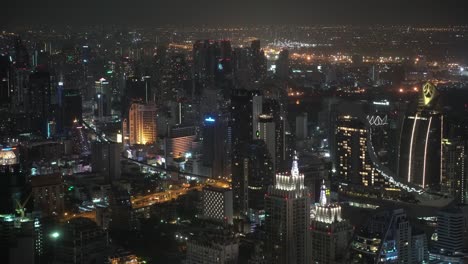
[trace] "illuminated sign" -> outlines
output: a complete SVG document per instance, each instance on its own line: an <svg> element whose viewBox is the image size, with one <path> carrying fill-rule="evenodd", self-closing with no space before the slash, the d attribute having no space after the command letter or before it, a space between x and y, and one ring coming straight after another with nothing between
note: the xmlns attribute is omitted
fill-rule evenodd
<svg viewBox="0 0 468 264"><path fill-rule="evenodd" d="M367 119L369 123L369 125L374 126L381 126L388 125L388 118L389 117L385 116L383 118L379 116L367 116Z"/></svg>
<svg viewBox="0 0 468 264"><path fill-rule="evenodd" d="M206 120L204 121L209 122L215 122L215 119L212 117L208 117L204 119Z"/></svg>
<svg viewBox="0 0 468 264"><path fill-rule="evenodd" d="M436 88L432 83L428 82L423 87L423 91L424 105L426 106L430 104L432 102L436 95Z"/></svg>
<svg viewBox="0 0 468 264"><path fill-rule="evenodd" d="M379 105L388 106L389 104L390 103L386 100L382 101L374 101L373 104L375 105Z"/></svg>

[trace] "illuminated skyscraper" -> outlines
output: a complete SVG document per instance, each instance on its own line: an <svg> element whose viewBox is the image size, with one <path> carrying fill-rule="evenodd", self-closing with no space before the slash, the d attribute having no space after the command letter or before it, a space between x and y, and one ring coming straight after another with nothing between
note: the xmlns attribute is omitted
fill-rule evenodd
<svg viewBox="0 0 468 264"><path fill-rule="evenodd" d="M291 171L288 173L277 173L274 185L269 187L267 195L265 197L265 222L266 242L265 240L267 254L270 259L269 263L282 264L306 264L311 263L311 259L309 247L310 236L309 236L310 212L310 200L308 188L304 186L304 175L298 171L298 159L296 155L293 160Z"/></svg>
<svg viewBox="0 0 468 264"><path fill-rule="evenodd" d="M339 118L336 130L336 143L337 141L336 158L337 169L340 179L343 181L358 185L369 186L381 186L385 185L384 179L380 177L371 164L370 158L367 149L367 136L368 132L364 124L357 119L350 116L341 116Z"/></svg>
<svg viewBox="0 0 468 264"><path fill-rule="evenodd" d="M442 159L441 146L443 136L444 116L436 111L434 105L434 100L437 94L436 88L428 82L423 89L416 112L408 115L404 122L400 138L400 148L399 177L406 181L420 186L424 188L431 187L437 187L441 180L441 161Z"/></svg>
<svg viewBox="0 0 468 264"><path fill-rule="evenodd" d="M442 156L441 183L442 191L449 194L459 203L468 203L468 198L467 194L468 190L467 173L467 155L466 151L467 145L466 141L459 138L454 139L443 139L442 144Z"/></svg>
<svg viewBox="0 0 468 264"><path fill-rule="evenodd" d="M150 102L146 104L135 102L131 105L129 112L128 129L129 138L129 142L131 145L138 144L142 144L155 143L157 139L156 121L156 117L157 113L155 104Z"/></svg>
<svg viewBox="0 0 468 264"><path fill-rule="evenodd" d="M328 190L323 182L321 189L319 202L316 206L316 214L311 224L311 246L313 263L327 264L328 263L340 263L344 260L345 254L353 232L353 227L345 220L341 216L341 206L338 204L330 203L327 194Z"/></svg>

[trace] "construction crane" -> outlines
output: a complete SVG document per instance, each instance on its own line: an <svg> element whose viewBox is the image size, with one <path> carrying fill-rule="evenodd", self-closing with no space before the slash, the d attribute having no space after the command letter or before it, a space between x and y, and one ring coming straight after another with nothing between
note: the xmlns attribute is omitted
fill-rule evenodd
<svg viewBox="0 0 468 264"><path fill-rule="evenodd" d="M27 197L23 203L22 203L17 199L15 199L16 203L16 210L15 208L16 213L20 215L20 219L24 219L25 217L25 213L26 209L25 206L31 197L31 193L29 193L28 197Z"/></svg>

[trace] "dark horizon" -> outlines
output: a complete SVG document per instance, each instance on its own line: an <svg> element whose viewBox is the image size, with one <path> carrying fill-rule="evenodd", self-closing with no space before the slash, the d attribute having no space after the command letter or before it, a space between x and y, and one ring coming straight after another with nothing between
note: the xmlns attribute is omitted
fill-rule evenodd
<svg viewBox="0 0 468 264"><path fill-rule="evenodd" d="M400 0L387 2L365 0L361 1L337 1L297 0L285 2L252 1L240 0L233 2L209 0L194 1L182 0L167 2L144 0L127 1L121 0L111 1L105 0L94 3L88 0L80 1L69 1L47 0L39 2L31 0L20 0L12 2L7 2L4 7L7 13L0 18L0 24L6 27L36 25L118 25L151 26L174 25L178 26L253 25L354 25L367 26L379 24L384 25L464 25L468 24L468 17L464 13L463 5L456 0L440 1L423 1L419 0L408 2Z"/></svg>

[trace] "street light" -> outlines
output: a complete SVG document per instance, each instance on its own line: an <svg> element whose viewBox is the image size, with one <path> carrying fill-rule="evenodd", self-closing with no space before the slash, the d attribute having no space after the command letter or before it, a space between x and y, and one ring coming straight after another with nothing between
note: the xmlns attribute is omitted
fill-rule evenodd
<svg viewBox="0 0 468 264"><path fill-rule="evenodd" d="M50 235L51 238L56 239L60 237L60 233L56 231L54 233L53 231Z"/></svg>

